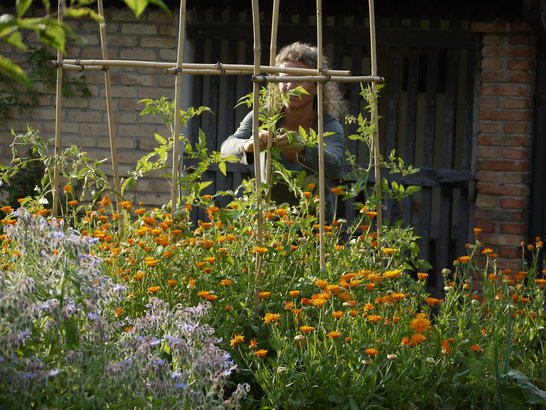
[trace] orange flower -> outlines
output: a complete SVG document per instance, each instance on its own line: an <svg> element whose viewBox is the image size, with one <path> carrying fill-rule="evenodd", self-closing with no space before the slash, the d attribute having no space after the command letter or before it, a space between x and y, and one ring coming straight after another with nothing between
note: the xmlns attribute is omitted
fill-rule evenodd
<svg viewBox="0 0 546 410"><path fill-rule="evenodd" d="M265 291L261 292L259 292L259 296L261 299L265 299L270 296L271 292Z"/></svg>
<svg viewBox="0 0 546 410"><path fill-rule="evenodd" d="M462 256L458 258L457 257L457 261L459 261L461 263L465 264L469 262L471 258L470 256Z"/></svg>
<svg viewBox="0 0 546 410"><path fill-rule="evenodd" d="M343 311L336 311L331 314L333 315L335 319L340 319L343 315Z"/></svg>
<svg viewBox="0 0 546 410"><path fill-rule="evenodd" d="M365 349L365 351L368 355L372 357L378 354L379 352L379 351L373 348L367 348L369 349Z"/></svg>
<svg viewBox="0 0 546 410"><path fill-rule="evenodd" d="M254 247L252 250L253 253L263 254L267 252L268 250L267 248L263 247Z"/></svg>
<svg viewBox="0 0 546 410"><path fill-rule="evenodd" d="M103 200L96 202L99 204L103 207L107 207L106 206L111 204L111 200L109 199L107 195L104 195L102 199Z"/></svg>
<svg viewBox="0 0 546 410"><path fill-rule="evenodd" d="M378 315L371 315L367 317L367 321L369 321L375 323L376 323L382 319L382 317Z"/></svg>
<svg viewBox="0 0 546 410"><path fill-rule="evenodd" d="M170 287L174 287L177 283L177 281L175 280L168 280L168 282L167 282Z"/></svg>
<svg viewBox="0 0 546 410"><path fill-rule="evenodd" d="M327 301L326 299L312 299L312 304L315 306L320 307L324 305Z"/></svg>
<svg viewBox="0 0 546 410"><path fill-rule="evenodd" d="M267 350L263 349L256 351L255 354L257 357L262 357L266 356L267 352Z"/></svg>
<svg viewBox="0 0 546 410"><path fill-rule="evenodd" d="M68 202L69 207L70 206L74 206L78 204L78 201L76 200L72 200Z"/></svg>
<svg viewBox="0 0 546 410"><path fill-rule="evenodd" d="M385 255L390 256L394 255L397 251L398 253L398 249L392 248L382 248L381 250Z"/></svg>
<svg viewBox="0 0 546 410"><path fill-rule="evenodd" d="M216 258L213 256L209 257L206 257L205 259L209 264L213 264L215 262Z"/></svg>
<svg viewBox="0 0 546 410"><path fill-rule="evenodd" d="M314 330L314 327L308 326L301 326L300 329L301 332L307 334Z"/></svg>
<svg viewBox="0 0 546 410"><path fill-rule="evenodd" d="M278 215L279 216L283 216L288 212L287 210L283 208L279 208L279 209L274 210L274 213Z"/></svg>
<svg viewBox="0 0 546 410"><path fill-rule="evenodd" d="M289 291L289 295L292 297L297 297L299 295L300 291L298 290L291 290L293 291Z"/></svg>
<svg viewBox="0 0 546 410"><path fill-rule="evenodd" d="M152 286L147 289L147 290L152 293L154 294L160 290L160 286Z"/></svg>
<svg viewBox="0 0 546 410"><path fill-rule="evenodd" d="M221 285L225 287L230 286L233 284L232 280L228 279L222 279L220 282Z"/></svg>
<svg viewBox="0 0 546 410"><path fill-rule="evenodd" d="M411 336L412 341L418 344L426 340L426 337L424 335L417 333Z"/></svg>
<svg viewBox="0 0 546 410"><path fill-rule="evenodd" d="M339 331L332 331L327 334L328 337L334 340L338 338L341 334Z"/></svg>
<svg viewBox="0 0 546 410"><path fill-rule="evenodd" d="M418 273L417 274L419 280L424 280L428 278L429 274L420 272Z"/></svg>
<svg viewBox="0 0 546 410"><path fill-rule="evenodd" d="M239 334L235 334L233 338L230 341L230 345L233 349L237 343L238 344L245 342L244 341L244 336Z"/></svg>
<svg viewBox="0 0 546 410"><path fill-rule="evenodd" d="M338 195L342 193L343 191L343 187L339 187L339 186L337 187L333 187L331 188L331 192L335 194L336 195Z"/></svg>
<svg viewBox="0 0 546 410"><path fill-rule="evenodd" d="M479 352L483 351L483 348L479 345L475 344L470 347L471 350L475 352Z"/></svg>
<svg viewBox="0 0 546 410"><path fill-rule="evenodd" d="M431 329L431 323L427 318L425 313L419 313L415 319L410 322L409 328L416 333L422 333L426 332Z"/></svg>
<svg viewBox="0 0 546 410"><path fill-rule="evenodd" d="M251 339L249 346L250 349L253 349L257 347L258 345L258 341L257 343L255 339Z"/></svg>
<svg viewBox="0 0 546 410"><path fill-rule="evenodd" d="M315 281L315 285L320 288L323 289L328 285L328 282L324 280L320 279L319 279Z"/></svg>
<svg viewBox="0 0 546 410"><path fill-rule="evenodd" d="M280 314L268 313L267 312L264 318L264 322L267 324L268 323L274 323L280 320Z"/></svg>
<svg viewBox="0 0 546 410"><path fill-rule="evenodd" d="M123 312L123 311L122 307L119 307L115 309L115 312L116 316L121 316Z"/></svg>
<svg viewBox="0 0 546 410"><path fill-rule="evenodd" d="M136 212L134 213L140 216L141 215L145 213L147 211L143 208L138 208L140 209L137 209L133 212Z"/></svg>

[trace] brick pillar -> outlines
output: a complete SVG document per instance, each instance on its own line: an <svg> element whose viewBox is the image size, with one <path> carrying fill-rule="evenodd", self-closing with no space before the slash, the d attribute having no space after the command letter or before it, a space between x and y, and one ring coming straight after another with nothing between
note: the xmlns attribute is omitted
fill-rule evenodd
<svg viewBox="0 0 546 410"><path fill-rule="evenodd" d="M532 152L532 130L535 63L535 49L529 27L523 23L490 22L492 23L473 23L472 30L483 34L481 92L479 107L479 131L476 170L476 196L475 226L483 230L479 237L486 247L491 247L498 256L498 268L516 270L521 269L521 253L520 242L527 240L529 201L529 189Z"/></svg>

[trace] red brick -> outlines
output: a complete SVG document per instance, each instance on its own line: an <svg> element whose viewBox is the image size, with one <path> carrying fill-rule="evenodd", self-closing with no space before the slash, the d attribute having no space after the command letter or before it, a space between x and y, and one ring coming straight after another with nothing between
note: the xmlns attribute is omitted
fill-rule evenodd
<svg viewBox="0 0 546 410"><path fill-rule="evenodd" d="M499 173L497 172L490 171L484 170L480 170L476 172L476 180L480 182L497 183L498 183L499 177Z"/></svg>
<svg viewBox="0 0 546 410"><path fill-rule="evenodd" d="M482 133L498 133L500 130L500 124L496 123L490 123L480 122L479 125L479 131Z"/></svg>
<svg viewBox="0 0 546 410"><path fill-rule="evenodd" d="M479 194L476 199L476 209L493 209L498 207L498 196L493 196L481 194ZM485 214L487 215L481 215L480 218L483 219L489 220L490 218L489 214ZM477 211L476 212L476 218L478 218Z"/></svg>
<svg viewBox="0 0 546 410"><path fill-rule="evenodd" d="M504 258L514 259L518 258L518 260L521 256L521 248L519 247L500 247L498 251L498 256Z"/></svg>
<svg viewBox="0 0 546 410"><path fill-rule="evenodd" d="M482 50L482 55L485 56L515 57L527 57L531 56L532 47L520 46L484 46Z"/></svg>
<svg viewBox="0 0 546 410"><path fill-rule="evenodd" d="M492 22L471 22L471 32L497 33L502 33L507 31L508 27L506 23L498 21Z"/></svg>
<svg viewBox="0 0 546 410"><path fill-rule="evenodd" d="M487 70L500 70L504 68L505 59L492 57L483 57L481 65L482 69Z"/></svg>
<svg viewBox="0 0 546 410"><path fill-rule="evenodd" d="M483 72L481 77L483 82L498 82L521 83L532 83L534 79L533 73L526 71L527 72L519 71L521 72L503 71L490 71L486 72Z"/></svg>
<svg viewBox="0 0 546 410"><path fill-rule="evenodd" d="M529 59L516 59L512 60L508 60L506 63L507 68L510 70L530 70L534 69L535 65L534 61Z"/></svg>
<svg viewBox="0 0 546 410"><path fill-rule="evenodd" d="M522 32L530 32L531 30L527 22L510 22L508 31L511 33Z"/></svg>
<svg viewBox="0 0 546 410"><path fill-rule="evenodd" d="M480 108L499 108L500 104L500 98L498 97L483 97L481 98L480 99Z"/></svg>
<svg viewBox="0 0 546 410"><path fill-rule="evenodd" d="M481 158L494 159L499 158L499 152L498 150L493 148L479 147L478 150L477 154L479 158Z"/></svg>
<svg viewBox="0 0 546 410"><path fill-rule="evenodd" d="M484 183L480 182L476 184L476 189L478 193L483 194L496 195L503 196L513 196L520 197L524 196L527 192L527 188L517 185L504 185Z"/></svg>
<svg viewBox="0 0 546 410"><path fill-rule="evenodd" d="M504 234L525 234L527 231L527 225L522 223L502 223L500 226L500 232Z"/></svg>
<svg viewBox="0 0 546 410"><path fill-rule="evenodd" d="M528 111L521 111L517 110L513 111L501 110L480 110L479 117L480 120L506 121L531 121L532 117L532 113Z"/></svg>
<svg viewBox="0 0 546 410"><path fill-rule="evenodd" d="M524 236L520 235L507 234L501 235L498 233L482 233L480 236L481 241L489 246L506 246L519 247L522 240Z"/></svg>
<svg viewBox="0 0 546 410"><path fill-rule="evenodd" d="M529 171L529 161L518 161L496 160L483 160L479 159L477 169L485 169L491 171Z"/></svg>
<svg viewBox="0 0 546 410"><path fill-rule="evenodd" d="M529 97L531 92L531 86L511 85L484 85L481 89L481 94L485 96L492 96L490 95L499 96L508 96Z"/></svg>
<svg viewBox="0 0 546 410"><path fill-rule="evenodd" d="M474 225L477 229L478 228L482 229L482 232L486 233L490 233L495 231L495 225L493 222L482 220L477 220Z"/></svg>
<svg viewBox="0 0 546 410"><path fill-rule="evenodd" d="M522 122L520 123L507 123L503 125L503 132L506 134L527 134L529 129L529 123Z"/></svg>
<svg viewBox="0 0 546 410"><path fill-rule="evenodd" d="M519 98L505 98L504 101L504 108L509 109L530 109L531 105L531 101L529 99Z"/></svg>
<svg viewBox="0 0 546 410"><path fill-rule="evenodd" d="M501 198L500 201L500 205L502 208L513 209L527 209L527 205L528 203L527 199L523 198Z"/></svg>
<svg viewBox="0 0 546 410"><path fill-rule="evenodd" d="M529 158L529 154L528 150L522 149L503 149L502 152L502 157L506 159L527 159Z"/></svg>
<svg viewBox="0 0 546 410"><path fill-rule="evenodd" d="M520 145L514 142L514 138L513 136L500 134L501 135L495 135L491 136L491 145L496 146L518 146Z"/></svg>

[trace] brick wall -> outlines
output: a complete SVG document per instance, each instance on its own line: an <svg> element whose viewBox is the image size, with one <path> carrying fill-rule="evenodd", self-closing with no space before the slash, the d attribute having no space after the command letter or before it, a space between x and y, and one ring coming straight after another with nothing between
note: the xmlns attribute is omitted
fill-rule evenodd
<svg viewBox="0 0 546 410"><path fill-rule="evenodd" d="M476 170L476 188L477 192L475 216L475 226L483 230L479 237L484 244L498 254L498 264L499 268L516 270L521 268L520 258L521 254L520 243L527 239L532 137L535 50L529 27L525 24L493 22L491 23L473 23L472 30L483 35L481 86L481 96L479 104L479 131Z"/></svg>
<svg viewBox="0 0 546 410"><path fill-rule="evenodd" d="M111 68L110 73L111 77L116 140L120 176L125 176L135 167L137 160L157 146L153 133L168 137L168 131L161 119L139 115L144 105L138 102L146 98L158 98L162 96L172 99L174 95L174 77L161 70L129 68ZM168 14L163 11L149 11L137 20L132 12L126 9L109 8L105 11L108 53L110 59L126 59L176 62L176 27L177 13ZM101 170L111 177L112 173L104 81L104 73L100 71L88 71L83 74L93 96L68 98L62 100L62 130L61 135L63 147L73 144L97 159L109 158ZM55 138L55 90L48 90L38 85L44 93L33 110L19 113L16 107L11 107L7 118L0 118L0 162L6 165L11 157L9 145L12 141L11 131L25 132L28 124L46 138ZM98 23L91 20L67 21L66 22L87 41L88 46L70 45L64 58L102 58ZM150 178L140 181L128 197L138 202L142 201L147 205L159 205L170 200L170 186L164 179ZM19 62L23 61L22 53L11 48L6 43L0 43L0 52ZM25 41L28 45L40 47L41 43L34 40L34 34L29 34ZM63 71L64 78L82 75L71 71ZM36 10L35 15L43 15L43 10ZM9 13L13 14L14 10L3 10Z"/></svg>

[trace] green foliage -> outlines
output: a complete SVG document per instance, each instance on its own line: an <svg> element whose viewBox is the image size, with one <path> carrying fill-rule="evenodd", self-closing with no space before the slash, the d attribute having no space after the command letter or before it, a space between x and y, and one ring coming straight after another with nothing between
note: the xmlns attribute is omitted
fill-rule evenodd
<svg viewBox="0 0 546 410"><path fill-rule="evenodd" d="M69 25L60 22L55 14L51 13L49 0L45 0L41 2L46 11L45 16L41 17L25 17L33 2L32 0L22 0L16 2L16 15L5 14L0 16L0 41L5 42L21 50L28 50L23 41L22 32L33 31L43 44L65 54L65 46L67 38L76 40L83 44L83 39L76 34ZM91 18L98 22L103 20L99 14L87 6L92 2L88 0L75 0L70 2L70 7L65 8L64 17L69 18ZM34 87L33 82L21 68L7 57L0 55L0 71L22 84L30 88ZM161 7L165 10L169 11L162 0L125 0L126 4L138 17L150 3Z"/></svg>
<svg viewBox="0 0 546 410"><path fill-rule="evenodd" d="M35 88L24 88L19 86L15 79L0 72L0 84L3 84L0 93L0 116L7 116L9 106L17 107L19 113L34 108L37 103L37 98L44 94ZM47 49L29 47L24 54L30 68L28 75L29 80L34 84L40 83L50 90L55 87L56 77L56 71L47 65L48 61L55 58ZM90 91L87 87L84 75L76 76L64 77L62 87L62 96L68 98L73 97L76 93L83 97L90 96Z"/></svg>

